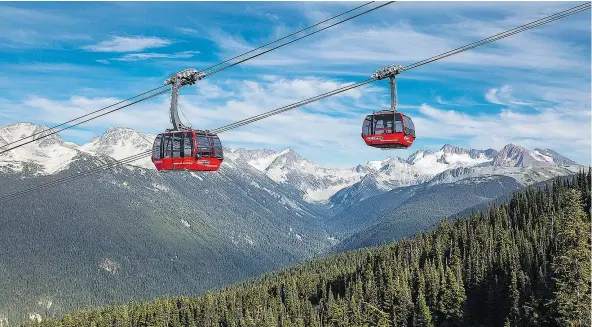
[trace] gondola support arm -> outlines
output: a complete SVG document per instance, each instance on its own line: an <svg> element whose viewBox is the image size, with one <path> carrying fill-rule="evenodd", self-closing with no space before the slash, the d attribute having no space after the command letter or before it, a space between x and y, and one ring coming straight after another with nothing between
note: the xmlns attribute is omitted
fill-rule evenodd
<svg viewBox="0 0 592 327"><path fill-rule="evenodd" d="M404 67L397 65L391 65L378 69L371 77L378 80L383 80L381 79L389 78L390 89L391 101L391 111L396 112L397 106L397 97L395 76L402 72L404 69Z"/></svg>
<svg viewBox="0 0 592 327"><path fill-rule="evenodd" d="M183 124L179 117L178 112L178 101L179 89L184 86L188 85L192 85L205 77L205 74L196 70L192 68L189 68L175 73L169 78L164 81L164 85L171 85L170 120L173 126L173 130L184 130L189 128Z"/></svg>

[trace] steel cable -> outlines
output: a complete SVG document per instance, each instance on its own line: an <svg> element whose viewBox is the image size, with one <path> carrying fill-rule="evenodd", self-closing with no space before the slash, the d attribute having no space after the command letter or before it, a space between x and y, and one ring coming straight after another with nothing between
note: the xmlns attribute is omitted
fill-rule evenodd
<svg viewBox="0 0 592 327"><path fill-rule="evenodd" d="M207 73L204 77L210 76L249 60L270 52L327 29L333 27L360 16L395 2L396 1L392 1L355 15L314 32L310 33L291 41L282 44L271 49L242 60L238 62L228 65L210 73ZM46 130L34 133L30 135L4 145L0 147L1 149L13 144L21 142L40 134L45 134L48 130L52 130L91 115L108 109L128 101L166 87L166 85L164 85L153 89L102 108L73 119L55 126L51 127ZM371 1L360 6L354 8L347 11L295 32L239 55L207 68L204 70L209 70L235 59L263 48L309 29L317 26L334 19L373 3L375 1ZM30 143L42 138L41 137L28 142L15 146L14 146L7 150L0 152L0 154ZM85 120L83 123L89 121L104 115L102 115ZM125 106L108 112L109 113L122 109L129 106ZM163 94L162 92L157 95Z"/></svg>
<svg viewBox="0 0 592 327"><path fill-rule="evenodd" d="M404 71L418 67L434 61L438 60L487 44L554 21L590 9L590 2L552 15L495 35L470 44L412 64L405 67ZM346 91L378 80L372 78L367 80L340 88L305 100L258 115L212 130L220 133L275 115ZM148 150L112 163L97 167L85 172L70 175L57 180L15 193L0 197L1 202L44 188L62 184L80 178L87 176L97 171L111 168L119 165L133 162L151 154L151 150Z"/></svg>

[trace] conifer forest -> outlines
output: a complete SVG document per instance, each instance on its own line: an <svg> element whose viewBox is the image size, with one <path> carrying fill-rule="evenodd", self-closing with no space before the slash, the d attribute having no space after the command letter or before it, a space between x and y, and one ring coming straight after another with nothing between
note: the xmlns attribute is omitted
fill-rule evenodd
<svg viewBox="0 0 592 327"><path fill-rule="evenodd" d="M491 206L487 211L452 220L443 220L436 229L391 244L328 256L195 297L166 297L147 302L135 302L76 312L55 320L29 321L22 326L67 327L77 326L110 327L137 327L158 326L175 327L336 326L384 327L455 326L498 327L517 326L590 326L591 281L590 248L590 197L591 175L587 170L569 178L557 179L550 183L516 192L509 202Z"/></svg>

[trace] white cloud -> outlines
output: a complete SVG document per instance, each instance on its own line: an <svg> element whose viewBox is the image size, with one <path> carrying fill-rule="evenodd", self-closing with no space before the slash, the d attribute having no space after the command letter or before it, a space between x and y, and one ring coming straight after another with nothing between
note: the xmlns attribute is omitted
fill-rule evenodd
<svg viewBox="0 0 592 327"><path fill-rule="evenodd" d="M276 22L281 21L281 18L277 15L271 12L269 12L257 9L250 6L249 7L248 5L244 11L245 14L249 14L255 17L267 19Z"/></svg>
<svg viewBox="0 0 592 327"><path fill-rule="evenodd" d="M170 53L172 54L160 53L130 53L118 58L112 58L112 60L123 61L136 61L152 59L180 59L191 58L195 55L201 53L198 51L182 51L184 52Z"/></svg>
<svg viewBox="0 0 592 327"><path fill-rule="evenodd" d="M500 88L492 88L486 93L485 98L488 102L495 104L507 106L514 105L530 105L530 103L522 101L513 97L512 94L512 87L509 85L505 85Z"/></svg>
<svg viewBox="0 0 592 327"><path fill-rule="evenodd" d="M464 106L462 107L471 106L471 107L483 105L485 104L481 103L480 103L470 99L466 96L463 96L459 98L456 98L452 100L446 100L444 99L440 96L436 96L435 99L436 102L441 105L452 106Z"/></svg>
<svg viewBox="0 0 592 327"><path fill-rule="evenodd" d="M354 74L364 71L369 75L374 68L393 63L408 64L433 56L542 17L565 5L550 4L546 6L528 5L528 16L520 11L514 12L505 7L488 5L486 9L498 14L502 18L476 20L472 11L485 9L482 5L468 6L465 11L451 4L455 12L447 11L447 15L433 20L422 19L420 25L412 19L391 19L385 24L381 18L384 9L372 14L382 23L367 24L357 19L298 42L297 46L289 45L243 64L263 68L298 71L305 69L312 71L319 67L325 70L335 66L346 67ZM589 22L580 20L578 26L585 26L579 31L570 27L572 17L563 21L552 23L547 26L528 31L467 52L449 57L408 73L413 75L429 66L430 71L444 67L451 69L471 69L471 78L475 78L475 70L486 72L492 69L507 71L514 69L561 71L573 72L574 70L589 71L590 63L586 48L570 42L559 35L589 37ZM218 43L223 57L231 56L266 42L260 41L248 41L236 35L228 35L219 32L211 34L211 39ZM306 8L305 15L310 16L315 6L301 5ZM315 13L314 22L326 17L326 13ZM413 7L417 10L418 4L402 4L406 8ZM400 4L394 4L386 8L394 9Z"/></svg>
<svg viewBox="0 0 592 327"><path fill-rule="evenodd" d="M316 151L328 151L332 148L342 149L351 160L364 151L375 152L366 148L359 135L361 122L369 104L362 97L362 93L370 95L377 90L370 87L366 87L349 91L307 106L293 110L223 134L222 140L236 146L274 146L278 148L291 147L314 159ZM339 81L310 77L292 80L276 76L267 76L260 80L229 81L215 85L204 80L195 85L196 89L184 88L181 93L180 106L183 111L195 128L212 129L317 95L346 85ZM20 120L42 121L47 124L57 124L121 100L114 98L102 98L72 97L65 101L58 101L40 97L31 97L20 106L10 106L18 111ZM169 96L164 95L154 101L149 101L132 106L89 122L83 125L86 130L98 128L97 134L106 128L116 126L133 128L152 133L163 130L169 126L168 107ZM342 165L349 164L341 159L333 159Z"/></svg>
<svg viewBox="0 0 592 327"><path fill-rule="evenodd" d="M551 108L532 113L520 113L507 109L497 113L477 115L472 115L452 110L443 110L424 104L419 107L420 116L413 117L417 132L422 138L440 139L444 142L451 140L466 142L469 146L479 148L494 148L499 149L509 143L519 144L532 149L536 147L553 149L567 156L574 155L579 158L590 156L591 137L590 124L590 112L585 110L571 111L560 108Z"/></svg>
<svg viewBox="0 0 592 327"><path fill-rule="evenodd" d="M404 156L409 152L383 152L366 146L360 136L362 119L365 115L385 103L384 92L372 86L366 86L223 133L220 137L226 146L269 147L277 149L291 147L305 156L325 164L336 166L351 166L367 159L393 155ZM434 143L439 142L482 148L494 148L499 149L508 143L520 144L529 148L540 147L553 149L569 157L581 160L590 156L590 117L589 107L562 107L556 106L526 113L505 109L496 113L479 114L439 109L425 104L416 107L412 114L419 138ZM181 91L180 106L195 128L212 129L302 100L346 85L341 81L312 77L289 79L274 75L267 75L255 80L227 80L214 83L206 79ZM164 95L156 100L132 106L83 125L85 129L100 128L100 131L113 126L129 127L152 133L162 130L169 126L168 107L169 96ZM119 101L114 98L99 98L73 97L65 101L57 101L33 96L25 103L27 108L8 106L19 112L21 119L42 120L46 122L58 123ZM512 89L502 87L507 94Z"/></svg>
<svg viewBox="0 0 592 327"><path fill-rule="evenodd" d="M570 18L502 40L498 42L418 68L401 75L401 82L408 86L411 98L399 89L400 96L416 122L420 142L436 143L440 141L466 146L499 148L509 142L531 147L550 147L567 156L589 157L590 140L590 91L589 20ZM529 4L525 3L461 3L429 3L439 13L434 17L426 17L424 5L409 2L393 4L366 16L349 22L242 64L248 72L232 80L209 78L181 91L181 107L195 127L211 129L334 89L349 81L364 79L382 65L394 63L406 64L432 56L569 7L564 3ZM347 165L382 155L403 155L404 151L384 152L366 147L360 137L361 121L366 113L389 104L384 83L380 92L369 86L267 119L221 134L222 140L230 145L292 147L308 157L327 163L331 161ZM114 98L86 97L58 101L40 96L7 111L19 119L44 120L57 123L118 101ZM98 44L86 46L89 51L123 52L117 60L132 61L159 58L158 64L164 67L194 65L198 67L211 64L168 59L183 59L182 52L167 54L143 50L170 45L172 41L159 38L116 37ZM90 123L87 128L124 126L155 132L168 127L168 95L155 101L139 104ZM209 38L219 45L220 59L225 59L282 36L301 27L280 25L273 32L242 34L230 30L210 32ZM349 8L352 4L289 3L281 6L301 8L312 24ZM461 112L419 105L428 97L447 109L463 107ZM148 84L135 79L118 82L117 86ZM40 37L25 29L18 37L25 40ZM341 77L338 81L323 77L301 77L306 74L320 76L327 74ZM177 28L177 32L195 35L198 31L188 28ZM430 82L414 89L412 78ZM243 80L264 73L274 74L258 79ZM502 112L490 102L510 109ZM110 71L101 80L109 80L114 72ZM90 94L110 94L104 90ZM406 99L421 98L414 103ZM0 77L0 84L9 83Z"/></svg>
<svg viewBox="0 0 592 327"><path fill-rule="evenodd" d="M82 49L94 52L126 52L141 51L150 48L155 48L164 47L172 44L172 41L163 38L153 37L144 37L140 36L128 37L115 36L110 40L101 42L97 44L83 46Z"/></svg>
<svg viewBox="0 0 592 327"><path fill-rule="evenodd" d="M67 100L59 101L41 97L33 96L23 102L20 106L16 105L12 108L8 110L3 110L7 115L11 111L15 113L20 121L31 121L35 122L40 121L48 125L60 124L73 118L81 116L98 109L110 106L122 100L117 98L110 98L102 97L92 98L81 96L75 96L71 97ZM165 95L154 100L148 100L114 112L88 122L81 125L84 129L89 130L96 128L104 129L115 126L125 127L129 127L140 130L159 130L165 128L168 124L168 99ZM110 111L117 107L112 107L102 112Z"/></svg>
<svg viewBox="0 0 592 327"><path fill-rule="evenodd" d="M504 103L503 103L498 99L497 94L499 90L496 88L492 88L486 93L485 97L488 102L495 104L504 105Z"/></svg>
<svg viewBox="0 0 592 327"><path fill-rule="evenodd" d="M180 32L184 34L190 34L188 35L197 34L198 32L198 31L194 29L190 28L185 28L181 27L176 29Z"/></svg>

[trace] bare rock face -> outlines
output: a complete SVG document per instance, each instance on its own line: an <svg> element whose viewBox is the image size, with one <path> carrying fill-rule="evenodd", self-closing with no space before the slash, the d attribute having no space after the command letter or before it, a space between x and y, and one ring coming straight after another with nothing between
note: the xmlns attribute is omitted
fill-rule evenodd
<svg viewBox="0 0 592 327"><path fill-rule="evenodd" d="M104 270L113 275L117 275L120 268L121 268L119 264L116 262L108 258L103 258L103 259L100 263L99 267Z"/></svg>
<svg viewBox="0 0 592 327"><path fill-rule="evenodd" d="M559 162L555 162L553 155L546 155L537 150L532 151L523 147L508 143L492 161L492 165L498 167L526 167L549 166L557 165L560 162L574 162L561 156L557 156ZM550 154L548 151L544 153Z"/></svg>

